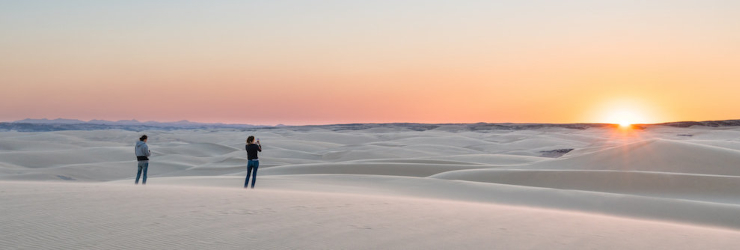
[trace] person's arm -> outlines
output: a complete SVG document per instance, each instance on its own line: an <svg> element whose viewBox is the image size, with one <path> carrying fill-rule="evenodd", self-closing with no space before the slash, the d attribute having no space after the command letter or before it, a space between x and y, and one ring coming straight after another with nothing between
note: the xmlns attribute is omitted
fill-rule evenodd
<svg viewBox="0 0 740 250"><path fill-rule="evenodd" d="M258 142L257 144L258 146L258 151L261 152L262 151L261 147L261 143Z"/></svg>
<svg viewBox="0 0 740 250"><path fill-rule="evenodd" d="M145 144L144 147L145 152L147 157L151 156L151 152L148 147L149 146Z"/></svg>

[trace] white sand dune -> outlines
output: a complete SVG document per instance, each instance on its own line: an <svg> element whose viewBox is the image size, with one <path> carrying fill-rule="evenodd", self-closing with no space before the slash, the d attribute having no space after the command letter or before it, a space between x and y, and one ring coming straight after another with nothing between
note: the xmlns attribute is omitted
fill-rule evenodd
<svg viewBox="0 0 740 250"><path fill-rule="evenodd" d="M455 164L441 164L419 163L366 163L352 162L350 163L330 163L308 164L281 166L264 169L262 173L266 175L308 174L349 174L372 175L409 176L425 177L449 171L464 169L481 168L485 168L485 165Z"/></svg>
<svg viewBox="0 0 740 250"><path fill-rule="evenodd" d="M645 171L679 173L686 173L740 176L740 151L730 149L687 142L661 139L649 139L599 151L574 157L567 157L553 161L533 163L525 168L558 169L578 169L601 170L630 171Z"/></svg>
<svg viewBox="0 0 740 250"><path fill-rule="evenodd" d="M432 130L418 131L402 127L350 127L304 127L241 131L228 129L130 132L117 130L40 132L36 133L0 132L0 232L0 249L48 248L59 249L100 248L147 249L259 248L461 249L480 248L514 249L733 249L740 240L740 128L693 128L653 127L644 130L624 131L602 128L581 130L554 128L527 130L468 130L463 125L442 125ZM245 138L252 133L264 143L256 190L242 190L246 169ZM132 146L142 132L149 135L152 154L147 187L132 185L137 170Z"/></svg>
<svg viewBox="0 0 740 250"><path fill-rule="evenodd" d="M447 200L494 204L502 204L563 210L664 221L736 229L740 229L740 218L734 215L740 213L740 206L733 204L695 201L684 199L618 194L599 192L482 183L478 182L449 181L429 178L363 175L314 175L303 175L267 176L258 180L258 185L271 190L295 190L328 193L386 196L405 198L421 198L437 200ZM172 177L160 179L161 184L171 185L216 187L226 187L243 186L244 176L216 177ZM116 181L117 184L124 184L129 181Z"/></svg>
<svg viewBox="0 0 740 250"><path fill-rule="evenodd" d="M78 164L74 164L57 167L27 170L25 171L17 170L10 174L0 175L0 180L66 180L92 182L108 181L121 179L124 176L131 176L131 172L137 170L135 165L132 169L130 160L124 162L92 163ZM193 166L184 163L168 162L160 162L156 168L152 168L148 171L150 176L152 176L177 173L177 172L193 168Z"/></svg>
<svg viewBox="0 0 740 250"><path fill-rule="evenodd" d="M0 248L109 249L274 249L478 249L482 248L515 249L733 249L740 241L740 233L735 231L559 211L497 205L380 196L348 195L308 192L230 189L164 186L135 187L130 185L31 183L5 182L1 187L0 197L4 202L4 216L0 216Z"/></svg>
<svg viewBox="0 0 740 250"><path fill-rule="evenodd" d="M428 158L421 158L417 159L409 158L404 159L372 159L364 160L348 161L348 163L352 162L353 163L396 163L419 164L442 164L463 165L481 165L481 164L473 162L460 161L444 160L439 160Z"/></svg>
<svg viewBox="0 0 740 250"><path fill-rule="evenodd" d="M163 147L155 150L154 152L160 154L176 154L192 156L200 157L204 157L217 156L241 150L236 148L212 143L188 143L190 144L185 144L174 146Z"/></svg>
<svg viewBox="0 0 740 250"><path fill-rule="evenodd" d="M692 143L705 145L712 146L740 151L740 140L736 141L716 140L692 140Z"/></svg>
<svg viewBox="0 0 740 250"><path fill-rule="evenodd" d="M214 161L215 157L201 157L182 154L160 154L155 151L152 158L156 159L160 162L171 162L184 163L188 163L194 166L200 166L208 164ZM127 162L131 162L130 158ZM222 155L217 157L223 157ZM131 154L133 153L128 153Z"/></svg>
<svg viewBox="0 0 740 250"><path fill-rule="evenodd" d="M350 161L366 159L375 159L398 158L408 157L408 155L413 155L432 156L433 154L421 150L417 150L401 148L395 148L372 146L363 146L361 147L343 147L335 150L327 151L322 155L321 159L324 161L338 162L345 161Z"/></svg>
<svg viewBox="0 0 740 250"><path fill-rule="evenodd" d="M618 171L556 170L520 170L498 169L477 169L473 170L452 171L439 174L430 177L451 180L459 180L539 187L573 190L579 190L612 193L630 194L647 196L704 201L710 202L740 204L740 177L736 176L710 175L684 174L657 172Z"/></svg>
<svg viewBox="0 0 740 250"><path fill-rule="evenodd" d="M467 155L447 156L442 156L432 157L429 159L446 159L466 162L473 163L488 164L493 165L519 165L532 163L545 160L549 160L541 157L525 156L516 155L496 154L465 154Z"/></svg>

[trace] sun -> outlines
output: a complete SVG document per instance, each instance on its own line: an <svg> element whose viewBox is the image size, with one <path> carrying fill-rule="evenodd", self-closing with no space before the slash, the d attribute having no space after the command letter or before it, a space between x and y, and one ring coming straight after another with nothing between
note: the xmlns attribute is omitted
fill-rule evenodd
<svg viewBox="0 0 740 250"><path fill-rule="evenodd" d="M622 128L630 128L633 124L637 124L645 121L644 119L638 112L630 110L621 109L611 112L606 120L607 123L618 124Z"/></svg>
<svg viewBox="0 0 740 250"><path fill-rule="evenodd" d="M644 100L635 98L623 98L617 99L605 100L600 103L591 106L590 115L591 119L602 124L608 124L625 131L641 127L636 125L653 123L664 119L664 115L648 100Z"/></svg>

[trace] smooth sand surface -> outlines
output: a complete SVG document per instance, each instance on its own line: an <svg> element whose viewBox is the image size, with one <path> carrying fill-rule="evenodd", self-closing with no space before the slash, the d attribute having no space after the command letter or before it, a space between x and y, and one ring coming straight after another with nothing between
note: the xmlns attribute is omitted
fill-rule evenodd
<svg viewBox="0 0 740 250"><path fill-rule="evenodd" d="M0 215L0 249L111 249L295 248L328 249L733 249L740 244L740 133L740 128L679 128L655 126L644 130L543 128L531 130L496 130L464 131L451 125L425 131L383 128L335 131L320 127L278 128L255 131L217 130L193 130L132 132L115 130L40 132L36 133L0 132ZM245 138L252 133L264 142L256 190L242 189L246 172ZM133 186L136 167L132 148L140 133L149 134L152 155L147 186Z"/></svg>
<svg viewBox="0 0 740 250"><path fill-rule="evenodd" d="M5 249L307 249L732 249L737 246L740 232L652 221L628 219L552 210L391 196L375 196L268 190L249 190L167 185L140 187L131 185L7 182L2 185L3 214L0 218L0 248Z"/></svg>

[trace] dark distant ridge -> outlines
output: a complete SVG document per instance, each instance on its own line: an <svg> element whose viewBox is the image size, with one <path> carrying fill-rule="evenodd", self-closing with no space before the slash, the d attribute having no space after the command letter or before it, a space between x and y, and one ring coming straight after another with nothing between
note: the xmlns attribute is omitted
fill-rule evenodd
<svg viewBox="0 0 740 250"><path fill-rule="evenodd" d="M547 128L556 128L577 129L582 130L590 128L612 128L620 126L616 124L598 123L578 123L562 124L540 123L463 123L459 124L451 123L434 124L416 123L381 123L377 124L371 123L355 123L353 124L312 125L300 126L288 126L296 129L305 128L323 128L333 130L362 130L376 128L403 128L412 130L421 131L436 129L456 131L465 130L469 131L492 130L527 130ZM657 126L686 127L696 126L721 127L740 126L740 120L726 120L722 121L703 121L699 122L689 121L654 124L635 124L632 128L641 129Z"/></svg>
<svg viewBox="0 0 740 250"><path fill-rule="evenodd" d="M87 122L74 119L63 119L26 119L13 122L8 122L0 123L0 131L38 132L51 131L74 130L98 130L117 129L134 131L153 130L171 130L194 129L218 129L222 128L243 129L265 127L256 125L238 124L208 123L198 123L185 120L174 122L159 122L153 121L141 122L133 119L131 120L109 121L101 120L92 120Z"/></svg>
<svg viewBox="0 0 740 250"><path fill-rule="evenodd" d="M453 131L460 131L464 130L469 131L496 130L522 130L546 128L552 128L585 129L597 127L612 127L615 125L609 124L541 124L495 123L468 123L456 124L452 123L440 124L410 123L357 123L353 124L312 125L298 126L286 126L289 128L297 129L322 128L336 131L347 130L354 130L400 128L418 131L423 131L435 129Z"/></svg>
<svg viewBox="0 0 740 250"><path fill-rule="evenodd" d="M36 132L70 130L96 130L117 129L134 131L155 130L213 129L220 129L224 128L245 130L254 129L264 129L287 128L298 130L305 130L313 128L319 128L336 131L378 129L389 129L398 128L419 131L423 131L436 129L450 131L473 131L496 130L527 130L547 128L555 128L578 129L618 127L614 124L595 123L552 124L542 123L465 123L457 124L453 123L439 124L411 123L365 123L343 124L317 125L289 126L282 125L274 126L267 126L240 124L206 123L197 123L184 120L176 122L141 122L134 120L111 121L93 120L88 122L69 119L25 119L20 121L0 123L0 131ZM724 120L720 121L688 121L652 124L633 124L633 128L642 129L658 126L685 127L697 126L712 127L725 127L740 126L740 120Z"/></svg>
<svg viewBox="0 0 740 250"><path fill-rule="evenodd" d="M237 124L209 123L202 123L192 122L185 120L178 121L174 122L161 122L153 121L141 122L135 119L114 121L100 120L95 119L86 122L81 120L73 119L64 119L62 118L50 120L51 119L42 118L44 119L27 119L11 122L14 123L41 124L87 124L110 125L138 125L161 126L204 126L208 125L241 126L253 126L255 125Z"/></svg>
<svg viewBox="0 0 740 250"><path fill-rule="evenodd" d="M60 118L51 120L49 119L44 118L42 119L27 119L11 122L14 123L18 123L39 124L77 124L84 123L86 122L80 120L74 119L64 119Z"/></svg>
<svg viewBox="0 0 740 250"><path fill-rule="evenodd" d="M668 123L652 124L653 125L660 125L676 127L688 127L695 126L718 127L740 126L740 120L719 120L717 121L692 121L672 122Z"/></svg>

